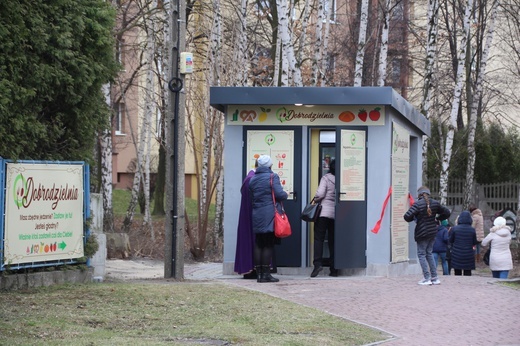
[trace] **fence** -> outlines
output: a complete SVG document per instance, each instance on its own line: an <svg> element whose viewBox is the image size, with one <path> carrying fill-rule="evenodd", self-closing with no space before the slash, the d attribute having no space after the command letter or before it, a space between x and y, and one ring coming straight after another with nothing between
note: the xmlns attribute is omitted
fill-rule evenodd
<svg viewBox="0 0 520 346"><path fill-rule="evenodd" d="M481 209L490 209L495 212L504 209L510 209L516 212L518 210L520 183L516 182L503 182L505 183L485 184L474 184L475 194L471 200ZM462 206L464 202L464 192L465 180L461 179L451 179L448 183L447 198L446 205L451 207L456 206ZM425 184L430 188L431 194L433 198L439 198L439 179L429 179Z"/></svg>

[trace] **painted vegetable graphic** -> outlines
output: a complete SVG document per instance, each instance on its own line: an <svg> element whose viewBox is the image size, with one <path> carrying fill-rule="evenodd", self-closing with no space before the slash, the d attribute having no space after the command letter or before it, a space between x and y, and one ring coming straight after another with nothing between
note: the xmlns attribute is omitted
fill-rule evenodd
<svg viewBox="0 0 520 346"><path fill-rule="evenodd" d="M373 121L378 121L380 117L380 108L378 107L369 112L369 118Z"/></svg>
<svg viewBox="0 0 520 346"><path fill-rule="evenodd" d="M358 117L361 121L366 122L368 114L365 109L361 109L358 113Z"/></svg>
<svg viewBox="0 0 520 346"><path fill-rule="evenodd" d="M344 111L339 115L338 119L343 122L350 122L354 120L355 118L355 114L349 111Z"/></svg>

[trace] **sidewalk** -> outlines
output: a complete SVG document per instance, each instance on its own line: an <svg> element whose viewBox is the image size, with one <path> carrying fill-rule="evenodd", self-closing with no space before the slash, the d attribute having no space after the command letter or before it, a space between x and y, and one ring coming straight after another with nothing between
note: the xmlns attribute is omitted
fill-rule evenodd
<svg viewBox="0 0 520 346"><path fill-rule="evenodd" d="M319 276L313 279L301 276L275 275L281 281L277 283L258 283L254 280L244 280L239 275L223 276L221 263L185 264L184 276L186 280L213 280L264 293L299 304L319 309L331 314L381 330L395 337L383 344L393 346L438 345L515 345L520 346L520 291L497 284L497 280L490 277L476 276L467 277L441 276L442 284L437 286L418 286L417 281L421 278L414 276L407 276L395 278L377 277L337 277ZM139 270L134 271L134 277L142 279L163 278L163 266L161 262L119 261L132 262L134 266L144 268L146 275L139 274ZM115 269L123 264L112 260L107 260L107 277L113 276Z"/></svg>

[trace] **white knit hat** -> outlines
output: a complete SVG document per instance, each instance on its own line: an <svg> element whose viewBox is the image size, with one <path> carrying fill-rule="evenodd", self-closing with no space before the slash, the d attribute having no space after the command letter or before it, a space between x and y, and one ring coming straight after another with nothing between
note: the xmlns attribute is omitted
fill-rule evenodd
<svg viewBox="0 0 520 346"><path fill-rule="evenodd" d="M499 217L495 218L494 222L494 226L505 226L506 224L506 220L502 217Z"/></svg>
<svg viewBox="0 0 520 346"><path fill-rule="evenodd" d="M262 155L257 159L258 163L258 166L261 167L271 167L272 165L272 161L270 156L268 155Z"/></svg>

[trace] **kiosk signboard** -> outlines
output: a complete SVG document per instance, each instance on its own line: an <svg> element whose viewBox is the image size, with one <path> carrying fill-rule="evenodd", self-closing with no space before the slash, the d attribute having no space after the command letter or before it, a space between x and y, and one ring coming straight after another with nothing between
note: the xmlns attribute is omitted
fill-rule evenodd
<svg viewBox="0 0 520 346"><path fill-rule="evenodd" d="M4 264L16 264L40 262L79 258L83 256L83 228L84 218L83 214L84 198L84 172L82 164L43 164L21 163L7 163L5 174L6 192L5 197Z"/></svg>
<svg viewBox="0 0 520 346"><path fill-rule="evenodd" d="M409 164L410 146L409 133L402 127L393 122L392 151L392 187L391 210L391 236L392 262L408 261L409 257L408 249L409 245L409 224L402 218L409 207L408 193L409 189Z"/></svg>

